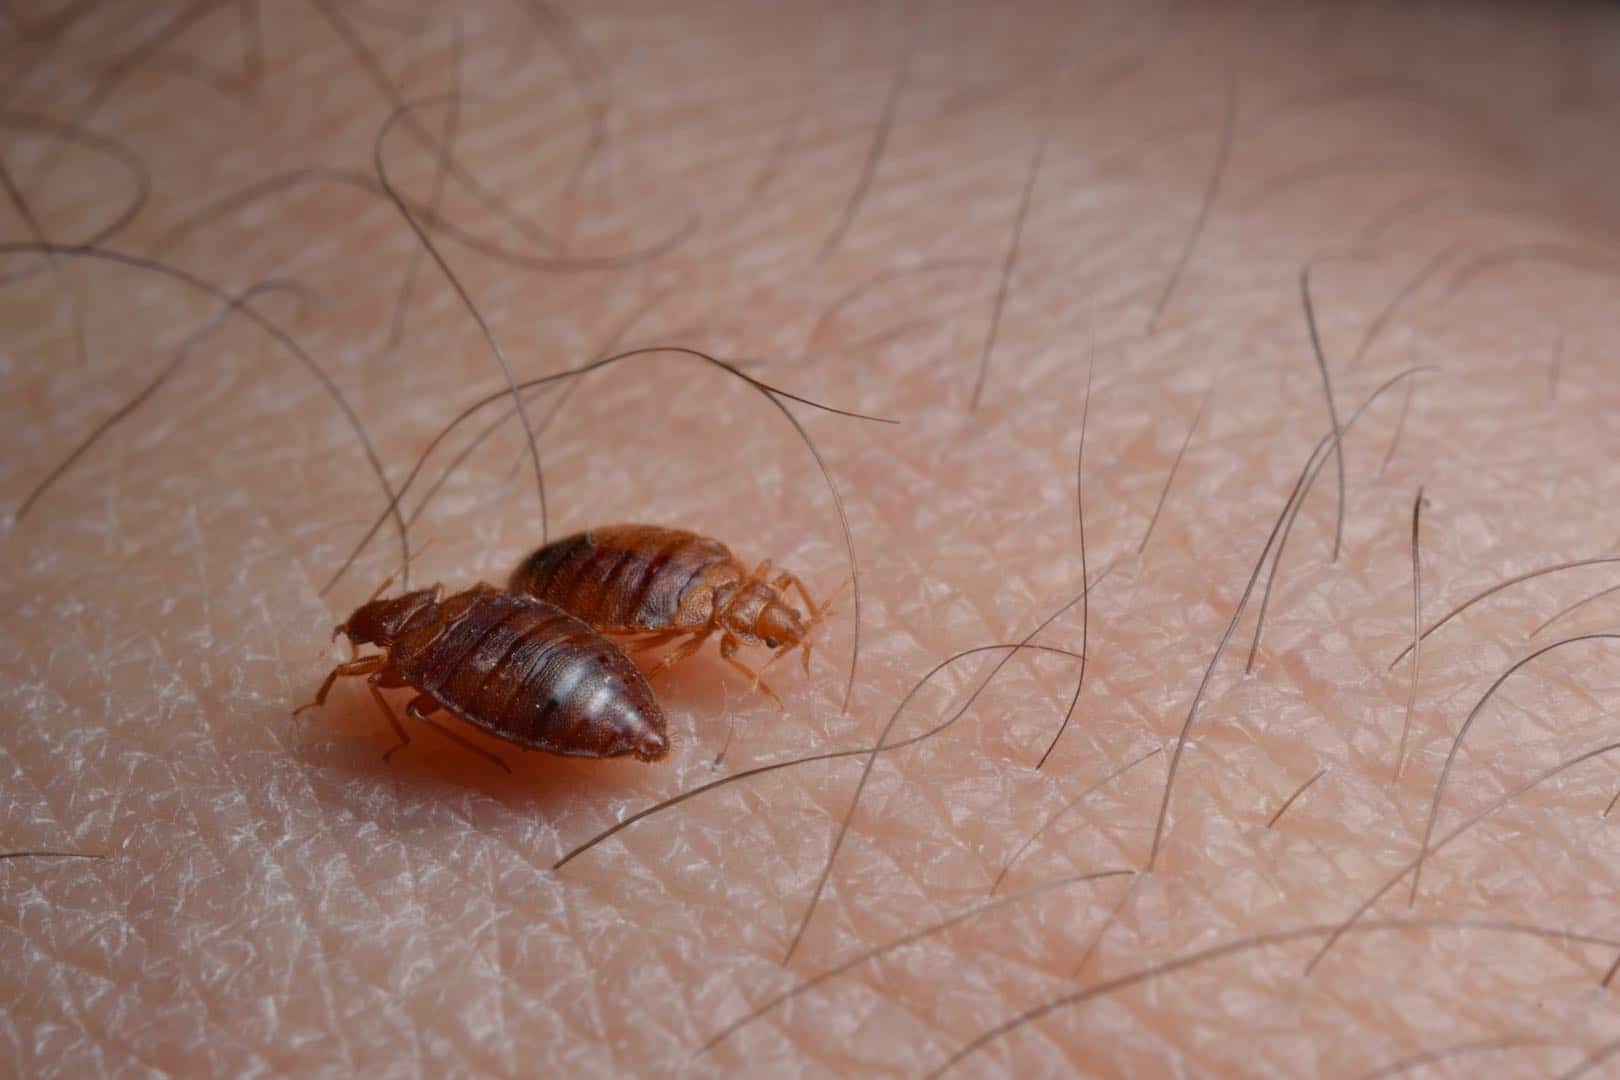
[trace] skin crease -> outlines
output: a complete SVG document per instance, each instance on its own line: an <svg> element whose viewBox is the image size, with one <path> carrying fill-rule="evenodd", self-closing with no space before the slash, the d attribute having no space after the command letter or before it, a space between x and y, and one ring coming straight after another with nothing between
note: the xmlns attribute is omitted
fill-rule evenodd
<svg viewBox="0 0 1620 1080"><path fill-rule="evenodd" d="M674 249L633 266L565 272L516 269L432 232L522 379L578 365L619 343L707 348L804 397L903 421L886 427L795 408L839 482L860 558L863 638L851 709L841 711L852 605L820 628L809 679L791 662L771 670L784 714L706 651L657 683L676 749L658 766L506 753L510 778L426 728L386 766L392 735L357 682L296 722L287 716L343 654L326 636L399 562L391 526L326 598L318 592L385 502L351 429L310 373L244 318L229 321L7 532L0 588L0 847L107 853L108 859L0 862L0 1069L18 1075L133 1073L928 1075L991 1026L1081 989L1230 941L1341 920L1415 857L1450 739L1493 679L1541 643L1614 626L1611 599L1528 641L1542 619L1614 581L1613 567L1573 571L1505 590L1425 640L1405 770L1391 785L1411 668L1388 663L1411 640L1411 501L1422 484L1423 624L1514 573L1614 551L1612 321L1615 13L1604 5L1397 5L724 5L629 4L337 6L219 4L137 54L185 5L23 6L5 27L5 108L114 137L151 171L152 200L108 248L163 257L232 292L282 280L252 304L298 339L351 401L393 483L458 407L506 385L490 348L431 260L421 262L395 346L389 328L419 243L392 204L342 184L307 184L167 238L191 213L275 174L315 166L372 171L372 143L393 108L345 37L365 43L403 100L437 99L388 138L389 179L420 205L433 198L448 91L463 89L441 215L521 254L579 258L643 249L697 222ZM1427 1053L1423 1075L1544 1076L1574 1069L1620 1036L1620 1005L1598 988L1614 950L1496 930L1433 926L1350 934L1306 977L1319 938L1233 954L1053 1012L957 1062L952 1075L1362 1075ZM831 498L806 449L759 395L687 357L635 360L589 377L542 440L552 536L621 519L700 529L831 594L849 573ZM102 262L9 255L1 297L0 501L10 513L90 429L150 382L219 302L165 278ZM1516 922L1558 933L1613 935L1620 834L1603 813L1620 782L1620 761L1600 756L1519 797L1430 858L1415 908L1396 886L1370 917ZM1298 469L1332 424L1297 282L1312 259L1311 291L1340 421L1387 378L1423 364L1392 456L1406 383L1374 403L1344 439L1344 553L1331 565L1338 466L1330 460L1292 533L1251 677L1252 604L1196 713L1152 874L1043 890L836 976L692 1060L711 1035L799 981L984 902L1006 861L1053 812L1118 767L1165 749L1090 795L1019 858L996 896L1075 874L1146 867L1176 735ZM1016 657L949 731L876 761L818 907L789 966L781 966L865 763L861 756L767 773L641 822L553 874L557 857L629 813L735 770L872 742L917 678L957 650L1020 640L1082 587L1074 464L1093 357L1083 488L1091 596L1086 681L1072 724L1040 773L1078 672L1063 656ZM1510 678L1474 723L1448 779L1436 838L1547 768L1616 739L1617 650L1601 640L1558 649ZM476 452L414 526L413 582L500 581L541 536L522 430L512 423ZM9 128L0 157L30 206L3 210L5 241L79 241L119 215L134 187L111 156ZM995 659L960 662L915 698L891 742L944 721ZM1145 550L1135 551L1204 395L1210 399ZM1037 640L1079 650L1078 605ZM1510 248L1544 255L1465 274L1468 258ZM996 331L980 408L967 408L992 322ZM1456 248L1389 317L1380 317L1404 283ZM57 10L80 11L56 37L24 38ZM515 227L468 178L540 229Z"/></svg>

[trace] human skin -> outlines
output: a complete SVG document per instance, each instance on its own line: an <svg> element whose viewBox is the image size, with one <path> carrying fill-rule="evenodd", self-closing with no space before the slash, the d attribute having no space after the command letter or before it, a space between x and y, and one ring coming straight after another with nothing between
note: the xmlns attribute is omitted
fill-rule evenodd
<svg viewBox="0 0 1620 1080"><path fill-rule="evenodd" d="M1362 1075L1433 1053L1424 1075L1535 1076L1613 1067L1620 842L1605 811L1620 784L1620 752L1589 758L1491 809L1516 787L1617 739L1613 638L1562 645L1513 674L1478 713L1448 775L1433 840L1493 810L1430 857L1414 906L1403 878L1306 974L1327 933L1414 861L1452 740L1493 680L1540 646L1612 626L1612 597L1530 637L1557 610L1616 581L1609 563L1508 587L1424 640L1401 777L1393 779L1411 683L1413 503L1421 486L1422 624L1516 573L1612 553L1616 391L1606 329L1614 287L1615 13L1588 5L1271 6L737 5L211 6L73 5L10 11L5 57L7 203L5 288L0 501L5 506L0 848L105 855L0 861L0 1060L9 1074L397 1074ZM44 263L28 243L75 244L118 216L134 189L115 159L19 119L50 116L111 139L151 171L151 201L100 249L151 256L248 302L331 377L394 483L459 409L508 385L478 324L387 196L341 180L310 181L173 231L209 206L271 177L318 166L369 175L392 101L424 103L387 136L388 176L419 209L520 255L568 260L654 248L624 265L523 268L428 229L520 380L563 371L628 345L703 348L798 396L900 423L839 418L790 402L838 485L859 565L860 652L846 708L855 604L840 594L804 676L794 656L769 671L780 709L707 650L657 680L675 750L659 764L566 760L501 746L510 776L427 728L385 764L394 737L358 679L294 721L342 650L327 636L401 561L389 524L330 591L321 591L387 501L335 399L263 325L234 316L18 517L28 495L85 436L148 385L221 305L200 287L80 250ZM851 572L829 484L783 414L736 378L691 357L661 353L592 373L539 439L551 537L603 522L644 521L698 529L833 596ZM543 534L524 429L509 419L411 524L412 582L499 582ZM555 871L558 858L631 812L751 767L874 745L918 680L960 650L1021 642L1092 579L1095 590L1033 640L1087 656L1078 704L1054 749L1081 667L1061 653L973 654L928 681L892 727L890 744L927 732L995 677L952 726L907 748L780 768L650 815ZM1292 530L1251 674L1244 672L1264 579L1216 652L1310 450L1386 382L1412 367L1344 435L1342 549L1334 561L1339 462L1329 457ZM1013 899L844 970L703 1050L716 1033L803 981L1002 897ZM1301 270L1309 279L1333 409L1301 305ZM453 437L405 509L504 401ZM1146 754L1075 804L996 879L1053 813ZM1207 948L1299 933L1176 967ZM433 150L453 117L455 170Z"/></svg>

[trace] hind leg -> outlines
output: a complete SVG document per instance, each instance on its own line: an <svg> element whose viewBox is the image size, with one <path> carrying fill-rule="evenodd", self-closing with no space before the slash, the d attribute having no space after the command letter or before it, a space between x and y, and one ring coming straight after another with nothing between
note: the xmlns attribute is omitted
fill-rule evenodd
<svg viewBox="0 0 1620 1080"><path fill-rule="evenodd" d="M619 647L628 654L644 652L659 648L680 637L691 632L682 629L654 633L642 638L625 641Z"/></svg>
<svg viewBox="0 0 1620 1080"><path fill-rule="evenodd" d="M406 709L407 716L411 719L422 723L463 748L481 757L510 774L513 770L500 756L474 743L460 734L431 719L430 714L438 711L441 707L437 701L428 695L422 693L409 702Z"/></svg>
<svg viewBox="0 0 1620 1080"><path fill-rule="evenodd" d="M712 631L705 629L694 633L690 639L662 658L658 664L648 671L646 676L649 681L668 668L688 658L699 650L708 639Z"/></svg>

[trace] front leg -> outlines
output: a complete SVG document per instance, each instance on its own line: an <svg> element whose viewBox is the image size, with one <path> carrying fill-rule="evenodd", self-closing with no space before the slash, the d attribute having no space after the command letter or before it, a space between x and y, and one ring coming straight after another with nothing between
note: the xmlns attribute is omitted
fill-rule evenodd
<svg viewBox="0 0 1620 1080"><path fill-rule="evenodd" d="M778 706L785 711L785 705L770 687L764 682L760 673L756 673L735 657L740 644L739 640L727 633L722 639L720 645L720 655L727 663L751 679L750 689L762 692Z"/></svg>
<svg viewBox="0 0 1620 1080"><path fill-rule="evenodd" d="M381 654L349 661L336 666L329 673L312 701L293 710L292 716L296 716L307 710L323 706L338 677L357 676L372 673L383 667L387 658Z"/></svg>
<svg viewBox="0 0 1620 1080"><path fill-rule="evenodd" d="M782 571L771 581L771 587L779 593L790 587L796 590L805 604L812 623L818 622L822 619L821 609L813 600L807 588L798 576L789 571Z"/></svg>

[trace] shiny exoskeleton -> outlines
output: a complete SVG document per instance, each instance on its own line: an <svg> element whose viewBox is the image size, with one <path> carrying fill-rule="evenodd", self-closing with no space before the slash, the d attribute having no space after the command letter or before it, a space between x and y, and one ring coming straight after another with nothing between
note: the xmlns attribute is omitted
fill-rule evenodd
<svg viewBox="0 0 1620 1080"><path fill-rule="evenodd" d="M408 686L419 692L407 705L407 716L435 727L461 744L505 767L503 762L427 718L440 708L496 737L525 748L578 757L633 756L648 762L664 757L669 748L665 717L644 676L611 641L580 619L538 598L480 585L445 598L438 586L364 604L336 629L356 647L372 643L385 651L338 665L327 677L313 702L296 711L321 706L338 677L366 675L373 694L400 740L384 757L388 758L411 740L380 690Z"/></svg>
<svg viewBox="0 0 1620 1080"><path fill-rule="evenodd" d="M695 653L713 634L720 634L720 655L772 698L776 697L736 655L741 644L762 645L780 657L802 646L806 672L810 660L809 630L824 617L824 606L815 605L803 583L789 571L772 572L768 559L749 573L724 543L689 531L650 525L626 524L596 528L546 544L526 558L509 578L509 589L549 601L607 634L646 634L636 648L652 648L686 638L653 669L653 674ZM808 619L783 598L789 588L796 590L810 612Z"/></svg>

